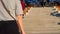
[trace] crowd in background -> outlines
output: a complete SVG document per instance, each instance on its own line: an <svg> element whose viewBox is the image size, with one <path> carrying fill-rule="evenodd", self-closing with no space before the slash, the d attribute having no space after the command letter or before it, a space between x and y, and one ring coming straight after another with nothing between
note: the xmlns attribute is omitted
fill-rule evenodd
<svg viewBox="0 0 60 34"><path fill-rule="evenodd" d="M43 4L47 6L48 4L49 6L52 5L50 6L54 5L54 2L56 2L60 3L60 0L23 0L24 3L32 5L42 6Z"/></svg>
<svg viewBox="0 0 60 34"><path fill-rule="evenodd" d="M23 19L24 17L28 11L32 6L35 7L52 7L58 5L60 5L60 0L21 0L22 7L23 11L24 15L23 13Z"/></svg>

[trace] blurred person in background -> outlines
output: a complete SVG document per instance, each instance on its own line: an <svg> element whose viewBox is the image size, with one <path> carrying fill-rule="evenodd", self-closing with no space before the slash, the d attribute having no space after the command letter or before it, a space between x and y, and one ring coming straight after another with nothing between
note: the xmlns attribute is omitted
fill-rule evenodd
<svg viewBox="0 0 60 34"><path fill-rule="evenodd" d="M22 5L23 15L22 13L22 18L24 18L25 14L24 15L25 4L23 0L20 0Z"/></svg>
<svg viewBox="0 0 60 34"><path fill-rule="evenodd" d="M45 7L46 3L47 0L43 0L43 4Z"/></svg>
<svg viewBox="0 0 60 34"><path fill-rule="evenodd" d="M25 6L24 13L25 15L29 12L27 11L30 10L31 6L28 1L29 0L24 0L25 2Z"/></svg>
<svg viewBox="0 0 60 34"><path fill-rule="evenodd" d="M51 1L47 0L46 1L46 6L49 6L51 4L49 2Z"/></svg>
<svg viewBox="0 0 60 34"><path fill-rule="evenodd" d="M56 8L59 14L60 14L60 3L58 1L57 4Z"/></svg>
<svg viewBox="0 0 60 34"><path fill-rule="evenodd" d="M40 0L41 6L44 7L43 2L44 4L43 0Z"/></svg>

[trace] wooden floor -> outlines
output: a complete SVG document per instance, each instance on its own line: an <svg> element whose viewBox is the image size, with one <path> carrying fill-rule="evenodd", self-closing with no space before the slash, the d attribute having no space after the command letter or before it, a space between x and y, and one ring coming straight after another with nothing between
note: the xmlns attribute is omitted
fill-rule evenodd
<svg viewBox="0 0 60 34"><path fill-rule="evenodd" d="M28 12L29 14L25 16L24 20L23 18L23 23L26 34L60 34L60 25L56 24L59 22L60 22L60 18L55 16L51 16L50 13L52 13L54 11L52 7L44 7L46 8L38 7L34 7L36 8L31 8L30 12Z"/></svg>

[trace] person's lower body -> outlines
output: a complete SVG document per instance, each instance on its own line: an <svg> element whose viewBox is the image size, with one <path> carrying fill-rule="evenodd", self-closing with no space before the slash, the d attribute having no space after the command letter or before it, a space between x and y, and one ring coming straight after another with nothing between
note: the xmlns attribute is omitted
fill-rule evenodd
<svg viewBox="0 0 60 34"><path fill-rule="evenodd" d="M20 34L19 31L19 29L17 25L16 21L12 20L14 21L0 21L0 34Z"/></svg>
<svg viewBox="0 0 60 34"><path fill-rule="evenodd" d="M46 2L43 3L45 7L46 3Z"/></svg>
<svg viewBox="0 0 60 34"><path fill-rule="evenodd" d="M44 7L43 1L42 3L41 1L41 6Z"/></svg>

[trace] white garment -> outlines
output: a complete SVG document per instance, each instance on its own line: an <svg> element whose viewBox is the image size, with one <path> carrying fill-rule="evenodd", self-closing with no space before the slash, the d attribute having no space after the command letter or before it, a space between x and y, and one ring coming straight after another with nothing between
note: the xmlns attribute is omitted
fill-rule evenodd
<svg viewBox="0 0 60 34"><path fill-rule="evenodd" d="M10 12L12 16L16 19L16 16L20 14L23 14L23 12L20 0L3 0L4 3L6 7ZM4 8L0 0L0 20L14 20L7 12Z"/></svg>

